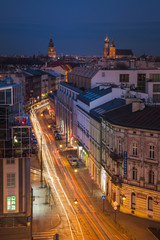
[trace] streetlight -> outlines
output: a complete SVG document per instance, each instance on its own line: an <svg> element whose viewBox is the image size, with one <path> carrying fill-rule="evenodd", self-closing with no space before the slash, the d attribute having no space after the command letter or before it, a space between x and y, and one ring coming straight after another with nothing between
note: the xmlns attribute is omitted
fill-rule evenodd
<svg viewBox="0 0 160 240"><path fill-rule="evenodd" d="M76 198L74 201L75 206L76 205L78 204L78 200Z"/></svg>
<svg viewBox="0 0 160 240"><path fill-rule="evenodd" d="M77 167L76 169L75 167L74 172L77 173L78 171Z"/></svg>
<svg viewBox="0 0 160 240"><path fill-rule="evenodd" d="M42 170L43 172L42 165L42 134L41 137L41 189L43 185L43 181Z"/></svg>
<svg viewBox="0 0 160 240"><path fill-rule="evenodd" d="M115 217L115 223L116 221L116 214L118 202L117 204L116 200L113 204L114 204Z"/></svg>
<svg viewBox="0 0 160 240"><path fill-rule="evenodd" d="M92 181L92 194L93 196L93 192L94 182L94 176L91 177Z"/></svg>

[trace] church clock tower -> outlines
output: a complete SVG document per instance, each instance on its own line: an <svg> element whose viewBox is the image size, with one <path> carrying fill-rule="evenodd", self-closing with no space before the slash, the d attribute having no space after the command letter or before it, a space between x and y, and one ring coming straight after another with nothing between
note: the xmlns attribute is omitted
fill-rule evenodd
<svg viewBox="0 0 160 240"><path fill-rule="evenodd" d="M54 44L52 38L53 37L50 37L50 41L49 42L47 54L49 58L55 59L56 58L56 54Z"/></svg>

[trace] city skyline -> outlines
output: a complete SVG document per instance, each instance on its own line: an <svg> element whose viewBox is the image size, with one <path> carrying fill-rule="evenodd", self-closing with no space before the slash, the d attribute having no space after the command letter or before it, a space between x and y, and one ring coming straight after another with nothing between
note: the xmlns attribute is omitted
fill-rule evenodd
<svg viewBox="0 0 160 240"><path fill-rule="evenodd" d="M1 3L0 30L1 37L0 54L15 55L24 55L29 56L34 55L38 55L38 51L43 54L47 54L47 48L51 34L58 55L62 54L93 55L103 56L104 40L107 33L110 40L114 39L115 44L117 48L126 49L132 49L134 55L139 55L146 54L156 56L160 56L159 40L160 42L160 17L158 13L160 3L158 0L141 2L137 0L133 2L129 2L125 0L121 3L116 0L113 2L107 2L103 0L99 2L96 0L92 1L88 0L87 3L83 0L80 2L76 2L72 0L68 1L54 2L50 0L46 2L42 1L34 2L29 1L25 2L8 0Z"/></svg>

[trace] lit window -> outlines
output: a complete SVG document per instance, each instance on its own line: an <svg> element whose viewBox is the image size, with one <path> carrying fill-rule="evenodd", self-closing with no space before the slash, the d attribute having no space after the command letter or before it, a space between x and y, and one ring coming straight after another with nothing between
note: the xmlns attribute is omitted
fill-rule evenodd
<svg viewBox="0 0 160 240"><path fill-rule="evenodd" d="M137 180L137 169L134 167L133 166L132 175L133 180Z"/></svg>
<svg viewBox="0 0 160 240"><path fill-rule="evenodd" d="M154 159L155 157L155 147L152 145L150 145L149 148L149 157L150 159Z"/></svg>
<svg viewBox="0 0 160 240"><path fill-rule="evenodd" d="M154 173L151 169L149 172L149 184L154 184Z"/></svg>
<svg viewBox="0 0 160 240"><path fill-rule="evenodd" d="M10 188L15 187L15 174L14 173L10 173L8 174L7 175L7 187Z"/></svg>
<svg viewBox="0 0 160 240"><path fill-rule="evenodd" d="M153 211L153 201L152 197L148 197L148 210Z"/></svg>
<svg viewBox="0 0 160 240"><path fill-rule="evenodd" d="M137 156L138 151L137 148L138 147L137 143L133 143L132 148L132 152L133 156Z"/></svg>
<svg viewBox="0 0 160 240"><path fill-rule="evenodd" d="M16 209L16 197L14 196L9 196L11 197L7 197L7 211L15 211Z"/></svg>

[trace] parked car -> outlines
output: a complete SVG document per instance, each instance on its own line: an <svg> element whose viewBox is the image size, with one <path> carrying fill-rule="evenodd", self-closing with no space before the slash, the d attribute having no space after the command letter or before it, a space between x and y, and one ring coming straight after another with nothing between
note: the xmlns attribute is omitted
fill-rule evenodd
<svg viewBox="0 0 160 240"><path fill-rule="evenodd" d="M61 140L61 136L58 132L55 136L56 141L57 140Z"/></svg>
<svg viewBox="0 0 160 240"><path fill-rule="evenodd" d="M72 158L70 161L71 166L77 166L78 164L78 159L76 158Z"/></svg>
<svg viewBox="0 0 160 240"><path fill-rule="evenodd" d="M67 159L70 161L73 157L72 155L67 155Z"/></svg>

